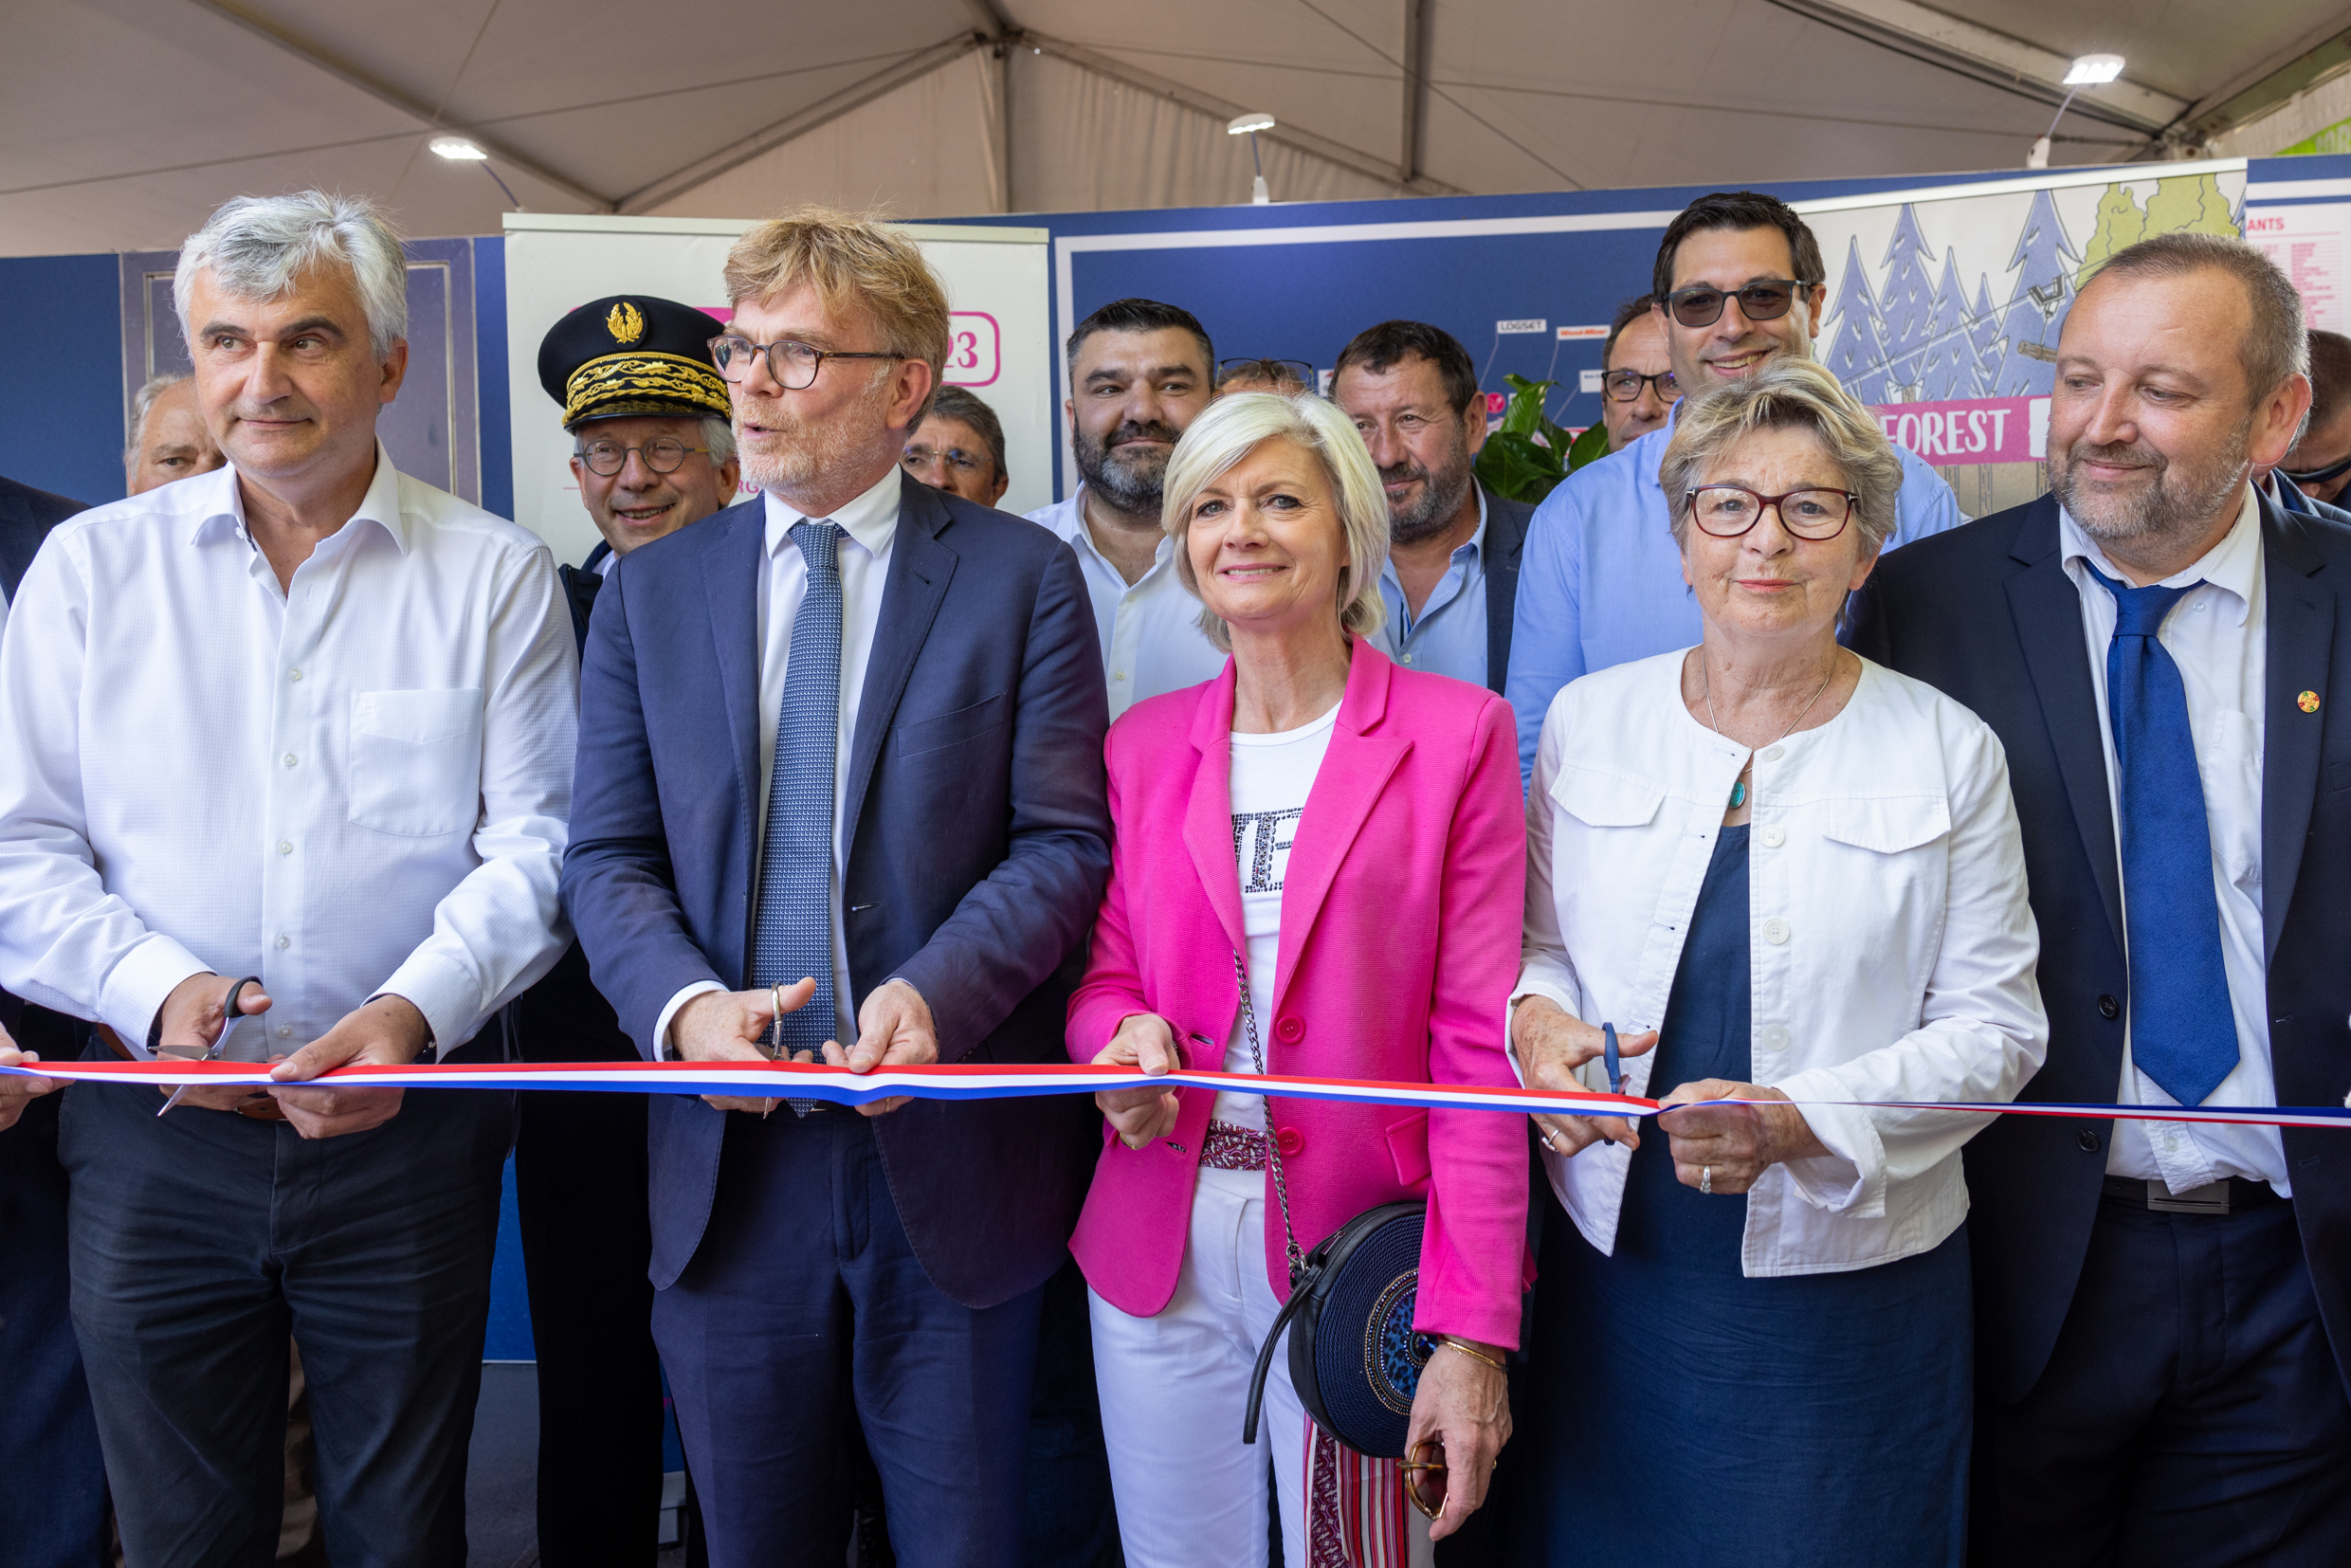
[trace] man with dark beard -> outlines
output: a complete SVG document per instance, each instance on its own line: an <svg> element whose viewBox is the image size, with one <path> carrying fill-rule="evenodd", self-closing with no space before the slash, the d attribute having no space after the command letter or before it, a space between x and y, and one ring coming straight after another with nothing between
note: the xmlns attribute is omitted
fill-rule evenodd
<svg viewBox="0 0 2351 1568"><path fill-rule="evenodd" d="M1334 373L1331 396L1353 420L1380 473L1389 509L1392 549L1380 581L1389 614L1376 641L1397 663L1503 691L1506 672L1521 548L1533 507L1493 495L1475 480L1471 465L1487 434L1475 370L1464 346L1439 327L1392 319L1359 333L1342 351Z"/></svg>
<svg viewBox="0 0 2351 1568"><path fill-rule="evenodd" d="M2301 300L2277 265L2238 239L2174 232L2120 251L2078 295L2062 327L2047 443L2056 493L1887 555L1864 591L1854 622L1857 650L1938 686L1991 722L2005 746L2023 837L2052 1045L2024 1101L2200 1107L2336 1105L2351 1077L2351 733L2330 718L2351 685L2351 528L2280 509L2248 482L2286 455L2310 399ZM2327 1131L2224 1122L2105 1119L2084 1114L1998 1118L1965 1152L1979 1337L1973 1551L1987 1564L2339 1564L2351 1560L2351 1190L2344 1145Z"/></svg>
<svg viewBox="0 0 2351 1568"><path fill-rule="evenodd" d="M1027 515L1072 546L1083 571L1099 629L1113 721L1139 700L1207 682L1220 674L1226 658L1198 628L1199 604L1176 577L1174 542L1161 528L1161 479L1175 443L1213 396L1213 353L1208 333L1190 312L1158 301L1126 298L1103 306L1080 322L1067 340L1068 416L1074 459L1084 483L1068 499Z"/></svg>

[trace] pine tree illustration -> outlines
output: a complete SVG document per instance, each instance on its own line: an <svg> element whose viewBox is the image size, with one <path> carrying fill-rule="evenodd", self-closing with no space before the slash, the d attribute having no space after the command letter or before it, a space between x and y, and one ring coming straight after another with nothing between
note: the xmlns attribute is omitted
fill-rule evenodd
<svg viewBox="0 0 2351 1568"><path fill-rule="evenodd" d="M1891 401L1886 372L1882 324L1860 257L1857 239L1849 241L1849 255L1832 307L1832 319L1837 323L1824 362L1852 394L1866 404L1876 405Z"/></svg>
<svg viewBox="0 0 2351 1568"><path fill-rule="evenodd" d="M1878 302L1889 378L1902 395L1914 399L1923 395L1925 351L1933 333L1935 288L1928 267L1932 260L1911 205L1901 208L1882 265L1886 269Z"/></svg>
<svg viewBox="0 0 2351 1568"><path fill-rule="evenodd" d="M1975 382L1981 396L1995 396L2000 384L2005 344L2001 333L2001 322L1991 302L1988 277L1980 274L1970 334L1976 359Z"/></svg>
<svg viewBox="0 0 2351 1568"><path fill-rule="evenodd" d="M1958 274L1954 250L1945 249L1944 267L1934 297L1929 336L1920 355L1922 396L1930 402L1980 396L1977 379L1977 355L1973 341L1966 293Z"/></svg>
<svg viewBox="0 0 2351 1568"><path fill-rule="evenodd" d="M2017 275L2002 319L2003 357L1997 396L2047 395L2053 387L2053 356L2064 316L2072 300L2071 264L2080 259L2066 231L2049 190L2036 190L2009 266Z"/></svg>

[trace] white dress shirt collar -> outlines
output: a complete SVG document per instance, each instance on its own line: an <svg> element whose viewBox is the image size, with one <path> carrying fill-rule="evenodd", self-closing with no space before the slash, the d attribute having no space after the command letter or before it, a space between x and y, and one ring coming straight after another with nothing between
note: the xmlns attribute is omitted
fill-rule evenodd
<svg viewBox="0 0 2351 1568"><path fill-rule="evenodd" d="M2180 588L2208 583L2227 595L2236 625L2242 628L2251 609L2260 564L2260 515L2255 490L2248 484L2235 521L2216 545L2192 564L2150 586ZM2087 581L2082 564L2086 562L2108 578L2131 587L2130 581L2061 505L2060 510L2060 539L2064 567L2078 588Z"/></svg>
<svg viewBox="0 0 2351 1568"><path fill-rule="evenodd" d="M874 484L829 517L877 559L887 555L899 520L902 498L901 470L895 463ZM767 550L772 556L790 544L790 528L810 517L771 492L763 492Z"/></svg>
<svg viewBox="0 0 2351 1568"><path fill-rule="evenodd" d="M251 542L237 468L232 462L190 483L207 487L192 512L195 521L189 538L200 546L210 539L234 536ZM379 437L375 447L374 472L368 489L343 529L349 529L353 523L373 523L390 538L404 556L410 551L410 538L400 501L399 476Z"/></svg>

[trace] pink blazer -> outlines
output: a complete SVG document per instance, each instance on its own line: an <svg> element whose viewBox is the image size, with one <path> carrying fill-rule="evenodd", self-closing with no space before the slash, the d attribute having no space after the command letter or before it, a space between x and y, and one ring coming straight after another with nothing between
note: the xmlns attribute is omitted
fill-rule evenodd
<svg viewBox="0 0 2351 1568"><path fill-rule="evenodd" d="M1274 994L1255 998L1270 1073L1512 1085L1502 1031L1519 959L1526 838L1511 709L1485 688L1402 668L1358 640L1331 741L1299 826L1288 864ZM1230 662L1217 681L1136 704L1110 730L1106 744L1115 859L1085 979L1070 1001L1067 1041L1074 1061L1091 1061L1128 1015L1148 1011L1169 1018L1193 1067L1218 1067L1240 1008L1232 957L1245 939L1228 791L1235 678ZM1408 1197L1429 1198L1416 1326L1514 1347L1518 1341L1528 1184L1525 1121L1518 1115L1271 1100L1267 1113L1284 1158L1299 1241L1308 1250L1364 1208ZM1185 1088L1178 1124L1168 1138L1132 1152L1104 1125L1104 1145L1071 1247L1091 1286L1129 1315L1155 1316L1172 1298L1187 1240L1197 1166L1213 1094ZM1287 1269L1268 1174L1267 1267L1276 1296L1287 1297Z"/></svg>

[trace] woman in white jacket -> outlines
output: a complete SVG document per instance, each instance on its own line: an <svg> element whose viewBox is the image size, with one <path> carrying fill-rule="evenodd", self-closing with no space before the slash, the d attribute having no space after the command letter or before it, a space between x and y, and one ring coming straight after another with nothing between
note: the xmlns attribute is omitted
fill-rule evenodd
<svg viewBox="0 0 2351 1568"><path fill-rule="evenodd" d="M1810 359L1785 356L1685 408L1661 469L1686 571L1704 621L1701 647L1589 675L1559 692L1545 720L1529 801L1530 877L1522 974L1511 1004L1512 1053L1530 1085L1601 1087L1602 1024L1614 1025L1627 1056L1624 1091L1687 1106L1652 1121L1539 1117L1557 1210L1545 1216L1525 1441L1535 1477L1521 1515L1519 1560L1836 1565L1959 1564L1963 1557L1972 1349L1961 1148L1984 1119L1968 1113L1866 1109L1866 1102L2007 1101L2040 1065L2048 1032L2033 976L2037 944L2002 747L1983 721L1933 690L1839 648L1834 632L1847 593L1864 581L1894 520L1901 465L1873 417Z"/></svg>

